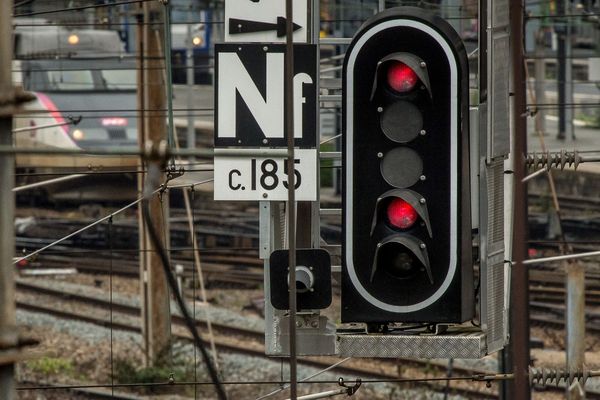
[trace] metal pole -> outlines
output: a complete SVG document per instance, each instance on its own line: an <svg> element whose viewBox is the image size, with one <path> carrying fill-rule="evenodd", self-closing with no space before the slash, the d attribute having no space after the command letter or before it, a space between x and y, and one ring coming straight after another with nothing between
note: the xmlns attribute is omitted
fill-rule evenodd
<svg viewBox="0 0 600 400"><path fill-rule="evenodd" d="M145 106L151 110L144 113L144 139L146 143L150 141L156 144L165 139L167 130L164 115L165 103L166 96L165 86L169 87L169 81L165 82L162 68L164 68L164 56L160 51L162 32L160 13L160 2L144 2L145 23L144 28L144 63L145 69L143 86L145 90ZM146 331L146 349L148 357L148 363L153 365L157 363L159 357L170 343L170 319L169 292L160 257L155 251L149 237L145 235L143 249L147 249L143 270L146 283L144 297L147 301L142 320L147 322ZM169 243L168 234L168 196L153 196L150 200L150 213L157 232L167 232L161 236L165 243Z"/></svg>
<svg viewBox="0 0 600 400"><path fill-rule="evenodd" d="M523 264L527 254L526 238L527 224L527 187L522 181L526 173L525 160L527 145L526 106L526 87L524 65L523 30L524 5L522 1L510 1L510 20L513 81L513 124L515 142L514 147L514 214L512 254L513 260L511 279L511 305L510 314L511 330L509 350L514 376L508 398L518 400L528 400L531 396L528 375L528 367L530 362L529 301L528 282L529 276L528 269Z"/></svg>
<svg viewBox="0 0 600 400"><path fill-rule="evenodd" d="M557 139L565 140L566 124L565 106L566 96L565 90L566 76L566 61L565 34L566 36L565 22L564 18L557 18L555 21L555 30L557 37L557 61L556 66L557 70L558 100L558 128ZM565 14L565 4L564 0L557 0L556 5L556 11L559 16Z"/></svg>
<svg viewBox="0 0 600 400"><path fill-rule="evenodd" d="M580 258L595 257L600 256L600 251L594 251L590 252L571 254L567 254L555 256L525 260L523 263L524 265L528 265L544 263L548 262L561 261Z"/></svg>
<svg viewBox="0 0 600 400"><path fill-rule="evenodd" d="M145 54L144 37L145 15L143 7L143 3L139 3L136 12L136 34L137 70L136 79L137 83L138 131L138 142L141 152L145 147L145 83L146 84L144 54ZM148 337L148 314L147 283L146 276L147 254L145 250L147 233L140 206L138 209L138 241L140 250L139 259L139 273L140 289L141 311L141 326L143 342L144 364L149 366ZM144 180L143 165L138 166L137 183L138 193L142 193Z"/></svg>
<svg viewBox="0 0 600 400"><path fill-rule="evenodd" d="M582 370L585 362L585 271L583 266L579 262L571 262L566 266L567 282L567 313L566 317L567 341L567 366L570 371ZM580 399L583 388L577 380L567 391L567 397L570 399Z"/></svg>
<svg viewBox="0 0 600 400"><path fill-rule="evenodd" d="M540 105L545 103L545 59L543 58L544 50L544 27L542 24L536 34L535 41L535 52L536 56L535 61L535 96L537 105L536 109L535 122L535 129L539 134L543 135L545 131L545 110Z"/></svg>
<svg viewBox="0 0 600 400"><path fill-rule="evenodd" d="M297 400L314 400L326 398L337 397L335 396L346 395L347 397L347 389L345 388L340 388L342 389L337 389L329 391L313 394L302 396L297 398Z"/></svg>
<svg viewBox="0 0 600 400"><path fill-rule="evenodd" d="M575 139L574 132L574 126L573 122L574 114L574 110L573 106L574 102L573 90L572 63L572 39L571 31L572 27L571 18L567 17L570 12L570 2L566 2L563 12L565 15L565 57L564 61L565 65L565 78L564 83L565 99L565 103L561 103L563 110L564 108L565 138L569 143Z"/></svg>
<svg viewBox="0 0 600 400"><path fill-rule="evenodd" d="M171 15L171 7L168 0L160 0L163 4L164 21L163 40L164 58L165 64L164 64L166 75L165 90L166 88L168 129L167 140L169 147L174 147L174 137L175 133L174 128L173 111L173 106L172 102L173 98L172 87L172 74L171 51L171 23L170 19Z"/></svg>
<svg viewBox="0 0 600 400"><path fill-rule="evenodd" d="M195 135L194 118L192 110L193 108L193 99L194 77L195 73L194 66L194 56L192 32L192 27L193 17L192 13L193 9L191 1L190 3L190 8L188 11L188 19L186 41L186 64L187 90L187 107L188 111L187 124L187 147L190 149L195 148Z"/></svg>
<svg viewBox="0 0 600 400"><path fill-rule="evenodd" d="M4 350L9 351L17 346L18 340L16 325L16 313L14 279L14 270L12 264L12 257L14 253L14 195L12 191L14 184L14 155L0 155L0 203L2 207L0 211L0 262L0 356ZM0 98L11 99L13 94L12 87L11 65L12 55L12 0L0 0L0 9L4 11L0 15ZM0 399L7 400L15 400L15 368L14 361L8 361L4 364L0 364ZM6 107L7 115L0 115L0 145L12 145L12 108L10 102Z"/></svg>
<svg viewBox="0 0 600 400"><path fill-rule="evenodd" d="M18 192L30 190L36 188L45 186L74 179L79 178L86 176L85 174L74 174L68 175L62 177L51 179L30 184L12 188L12 192L16 193Z"/></svg>
<svg viewBox="0 0 600 400"><path fill-rule="evenodd" d="M287 156L288 182L288 211L289 273L289 337L290 359L290 395L292 400L297 400L297 360L296 337L296 243L296 215L295 192L294 155L294 131L293 78L294 72L293 39L293 0L286 0L286 41L285 64L285 100L285 128L288 152Z"/></svg>
<svg viewBox="0 0 600 400"><path fill-rule="evenodd" d="M17 346L16 317L14 291L14 270L12 266L12 258L14 251L14 195L12 190L14 183L14 155L2 155L0 159L0 203L2 207L0 214L0 234L2 238L0 245L0 254L2 266L0 270L0 356L3 350L9 350ZM9 362L0 366L0 399L11 400L15 398L14 363ZM12 143L11 135L12 117L0 117L0 141L3 145ZM6 68L10 71L10 64L0 66L2 70ZM12 4L3 4L9 11ZM12 25L8 22L0 25L9 27ZM10 62L10 54L7 59L2 59ZM1 82L10 83L10 79ZM0 95L6 92L0 89ZM10 88L5 83L4 88ZM7 12L8 17L12 14ZM11 37L10 32L7 37ZM5 0L4 3L10 3Z"/></svg>

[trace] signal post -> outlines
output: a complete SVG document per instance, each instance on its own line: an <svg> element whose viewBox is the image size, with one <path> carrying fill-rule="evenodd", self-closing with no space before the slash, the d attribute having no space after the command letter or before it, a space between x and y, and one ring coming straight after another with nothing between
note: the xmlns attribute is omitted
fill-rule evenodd
<svg viewBox="0 0 600 400"><path fill-rule="evenodd" d="M336 326L318 313L331 302L331 271L340 270L319 247L318 202L311 180L318 181L318 164L313 170L311 157L300 155L319 143L307 132L307 120L294 118L297 161L294 169L297 179L296 200L312 201L310 247L296 251L295 283L298 290L296 325L298 354L367 357L479 358L503 348L507 341L503 234L503 214L490 214L503 204L502 165L505 153L489 158L487 135L486 103L469 108L469 82L467 54L459 36L445 20L419 8L400 7L382 11L366 21L349 44L343 68L343 206L342 211L341 326ZM215 137L215 181L222 183L215 188L215 200L260 200L260 255L265 261L265 342L268 355L283 356L289 355L289 306L289 279L284 226L287 220L281 183L287 188L283 168L279 120L282 110L267 105L279 105L276 75L281 76L277 44L227 43L217 48L216 63L217 75ZM294 70L294 104L299 116L306 117L317 76L307 69ZM267 29L272 25L240 23L236 15L236 25L229 23L229 35L241 35L251 29ZM496 156L495 166L491 172L485 163ZM496 119L502 118L493 105ZM503 89L494 87L495 93L503 93ZM468 124L472 114L476 123Z"/></svg>

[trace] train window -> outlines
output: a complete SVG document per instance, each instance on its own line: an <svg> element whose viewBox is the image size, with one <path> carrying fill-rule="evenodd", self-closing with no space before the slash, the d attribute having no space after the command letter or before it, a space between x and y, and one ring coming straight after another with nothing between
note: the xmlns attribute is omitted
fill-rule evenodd
<svg viewBox="0 0 600 400"><path fill-rule="evenodd" d="M106 89L111 90L135 90L137 85L136 84L136 74L135 70L129 69L113 69L109 70L101 70L102 81L104 84Z"/></svg>
<svg viewBox="0 0 600 400"><path fill-rule="evenodd" d="M49 86L49 90L93 90L94 88L94 84L92 72L88 70L48 70L47 74Z"/></svg>

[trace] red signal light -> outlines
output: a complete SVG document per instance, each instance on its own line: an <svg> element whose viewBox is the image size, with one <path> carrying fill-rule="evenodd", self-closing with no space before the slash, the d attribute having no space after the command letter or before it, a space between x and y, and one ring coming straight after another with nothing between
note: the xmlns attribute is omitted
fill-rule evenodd
<svg viewBox="0 0 600 400"><path fill-rule="evenodd" d="M390 88L399 93L404 93L413 89L419 80L417 75L414 70L407 65L399 61L391 62L387 70L387 82Z"/></svg>
<svg viewBox="0 0 600 400"><path fill-rule="evenodd" d="M389 204L387 208L387 217L390 224L395 227L401 229L407 229L413 226L417 219L418 218L418 214L414 207L404 200L396 197Z"/></svg>

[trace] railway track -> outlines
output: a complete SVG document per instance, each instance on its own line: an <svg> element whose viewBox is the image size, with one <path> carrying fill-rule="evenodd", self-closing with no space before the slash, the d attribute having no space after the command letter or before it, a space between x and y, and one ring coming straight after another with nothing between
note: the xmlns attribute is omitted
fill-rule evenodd
<svg viewBox="0 0 600 400"><path fill-rule="evenodd" d="M420 371L424 368L428 370L435 370L441 373L445 372L447 366L443 363L435 361L426 361L411 359L396 359L392 360L377 360L378 369L355 360L347 364L337 367L336 371L342 374L346 374L350 379L357 376L374 379L397 379L402 377L398 375L398 366L414 368ZM215 342L219 350L257 357L265 358L263 341L264 337L264 332L246 328L233 326L212 321L212 327L215 334ZM60 301L76 302L86 306L91 306L105 311L110 310L114 313L118 313L138 318L141 310L136 306L115 302L79 293L67 292L63 289L57 289L35 283L18 280L16 289L20 292L27 292L50 297ZM59 318L76 320L114 329L132 332L141 332L139 325L126 322L119 322L88 313L69 311L47 303L41 304L19 301L16 306L20 309L52 315ZM476 388L462 385L456 386L452 385L451 392L465 395L470 398L480 398L493 399L497 398L496 392L484 387ZM299 360L301 364L324 369L335 363L338 359L330 357L306 357ZM454 373L466 377L478 374L488 374L492 371L480 370L458 366L453 366ZM435 383L423 383L432 390L443 391L445 386ZM172 315L172 323L177 326L183 327L183 319L177 315ZM190 336L186 333L174 331L177 339L190 340ZM588 391L588 398L600 398L600 392ZM195 324L200 328L204 328L207 324L198 318ZM544 390L563 391L563 388L548 387ZM541 319L541 323L551 323L552 319L545 320ZM600 327L596 326L595 330L600 331ZM380 367L386 364L386 368Z"/></svg>
<svg viewBox="0 0 600 400"><path fill-rule="evenodd" d="M49 253L42 253L26 267L31 269L71 267L85 273L100 274L112 273L113 275L135 278L139 277L139 265L137 259L132 257L131 252L122 253L118 251L110 252L100 250L93 253L94 258L90 258L90 254L87 250L62 246L56 249L58 253L64 253L69 255ZM208 284L221 283L237 286L256 288L263 284L263 263L253 250L239 255L227 254L207 249L202 251L201 260L205 280ZM564 307L552 306L565 303L564 273L554 270L538 270L532 269L530 275L530 298L537 305L533 309L532 322L564 328ZM600 273L588 271L586 285L586 305L591 306L600 305ZM191 259L187 258L174 258L172 264L184 266L184 277L190 279L197 272ZM587 310L588 330L592 332L600 332L597 323L593 320L598 319L591 310Z"/></svg>
<svg viewBox="0 0 600 400"><path fill-rule="evenodd" d="M96 274L107 274L111 273L115 276L135 278L139 277L139 262L135 259L125 259L115 254L111 256L106 254L95 255L93 259L88 256L74 256L42 254L33 261L28 263L22 270L33 269L75 268L80 272ZM263 268L262 261L257 258L253 259L246 256L201 255L201 263L205 281L209 283L227 283L236 286L240 285L244 287L257 287L263 284ZM182 265L184 269L183 277L190 280L197 272L192 261L188 259L172 259L172 265Z"/></svg>
<svg viewBox="0 0 600 400"><path fill-rule="evenodd" d="M71 395L82 396L87 400L105 400L109 399L116 400L144 400L148 397L143 397L128 393L120 392L118 388L113 391L101 385L81 385L78 387L75 385L72 386L49 383L45 383L39 386L38 382L28 381L20 381L17 390L18 392L37 391L51 391L55 397L59 395L65 397Z"/></svg>
<svg viewBox="0 0 600 400"><path fill-rule="evenodd" d="M220 350L262 358L267 358L264 353L264 332L250 329L212 322L212 327L215 334L215 343ZM141 314L138 307L124 304L112 303L106 300L75 293L67 293L63 290L52 289L46 286L19 280L16 287L19 292L28 292L40 295L53 297L58 301L77 302L87 306L92 306L106 311L112 308L113 313L119 313L137 317ZM396 379L400 378L397 373L398 362L417 368L435 369L442 372L447 368L443 363L429 362L409 359L401 360L384 361L388 368L375 368L367 366L361 366L362 362L354 360L348 364L341 365L335 369L338 373L347 375L352 378L358 376L374 379ZM51 315L59 318L76 320L114 329L132 332L141 332L140 327L134 324L116 321L81 312L79 313L64 309L52 304L41 304L30 302L18 301L16 305L19 309ZM497 398L496 394L489 389L484 389L482 384L482 389L475 389L467 387L451 387L452 392L462 393L472 398ZM304 357L299 360L301 364L324 369L340 360L332 357ZM486 371L464 368L454 366L455 373L467 376L477 374L490 373ZM183 322L180 317L174 315L172 321L174 325L183 327ZM178 339L189 340L190 336L174 330L175 335ZM445 386L434 384L428 384L431 389L442 391ZM201 320L196 320L196 325L201 328L205 327L205 322ZM378 360L378 365L383 362Z"/></svg>

